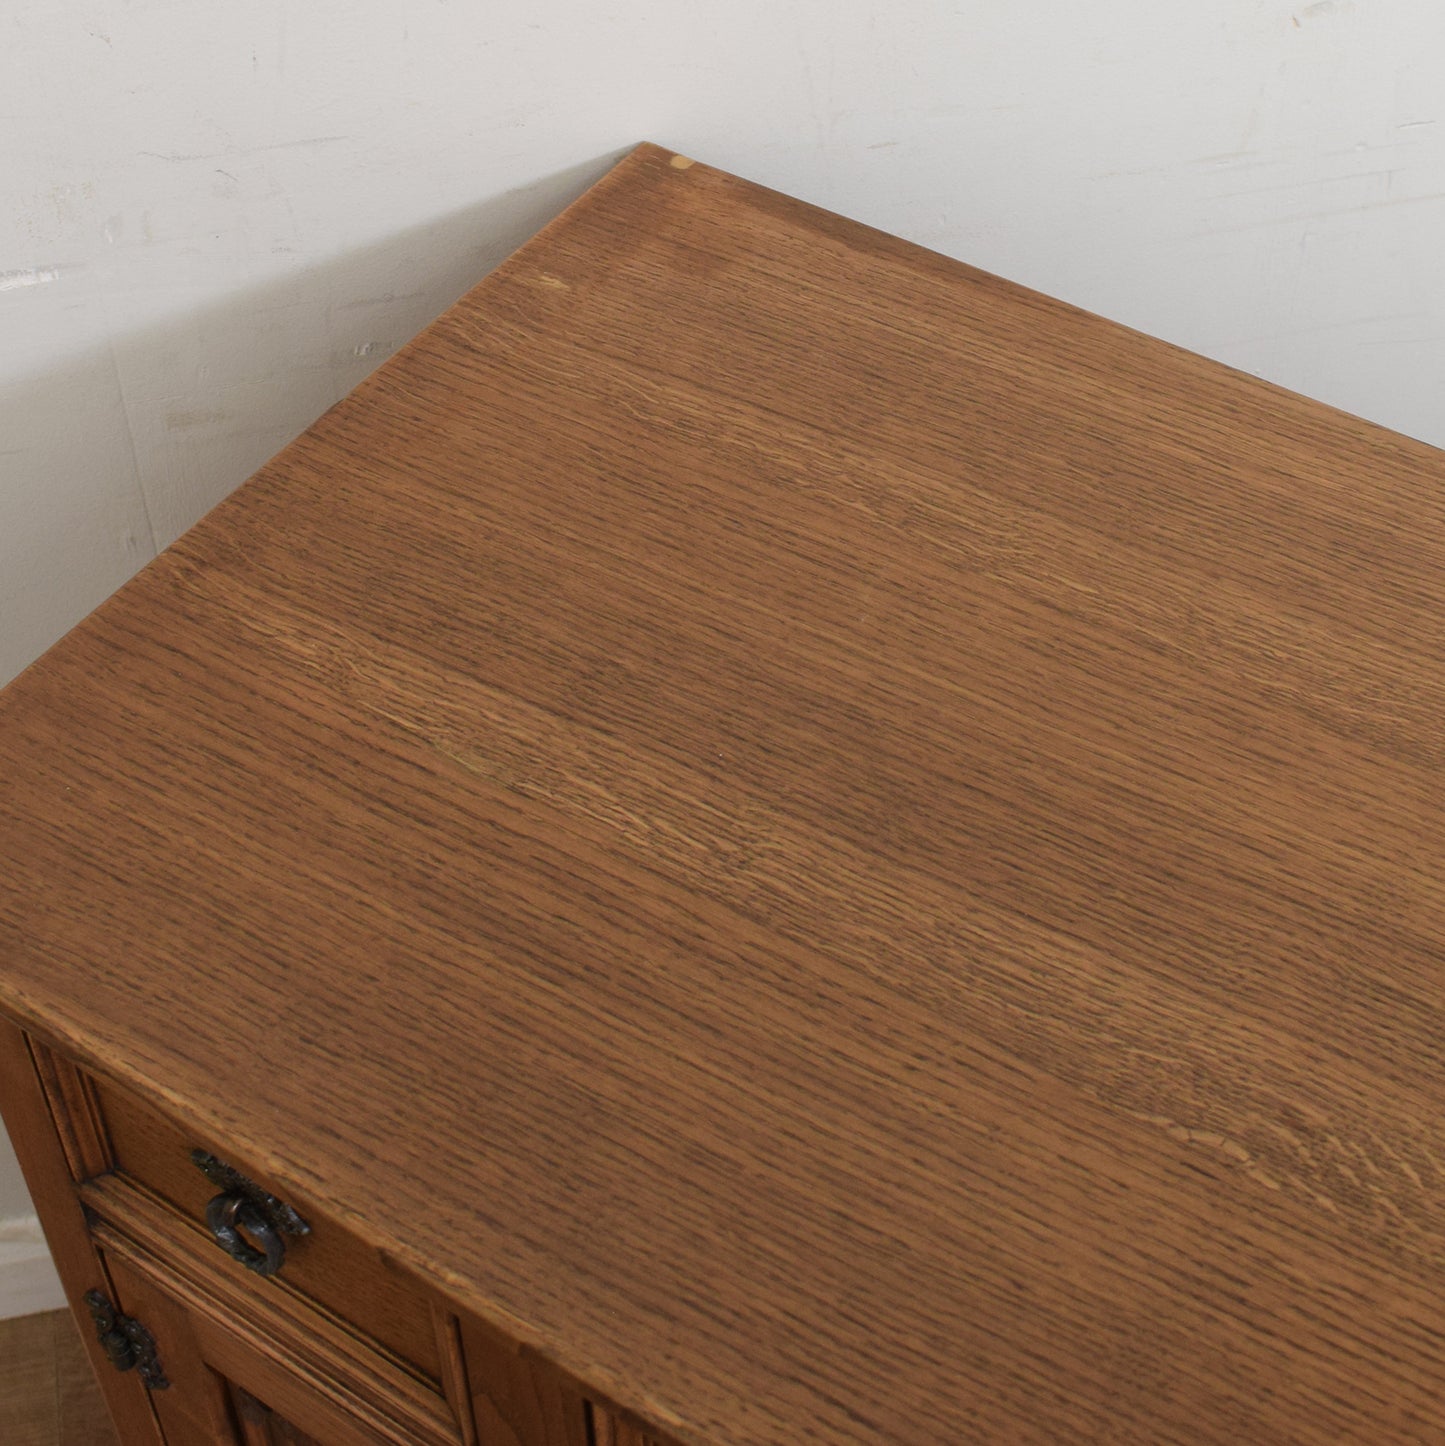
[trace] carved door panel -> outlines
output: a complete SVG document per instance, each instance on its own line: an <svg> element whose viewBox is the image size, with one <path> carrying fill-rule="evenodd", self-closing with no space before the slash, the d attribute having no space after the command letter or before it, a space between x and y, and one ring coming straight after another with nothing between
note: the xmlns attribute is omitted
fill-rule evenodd
<svg viewBox="0 0 1445 1446"><path fill-rule="evenodd" d="M227 1388L231 1403L245 1446L325 1446L322 1442L286 1421L282 1416L243 1388L228 1381Z"/></svg>

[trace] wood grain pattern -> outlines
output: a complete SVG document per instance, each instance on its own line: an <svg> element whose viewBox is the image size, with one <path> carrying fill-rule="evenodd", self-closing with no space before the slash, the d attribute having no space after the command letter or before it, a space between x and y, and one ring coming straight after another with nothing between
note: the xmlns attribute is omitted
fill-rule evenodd
<svg viewBox="0 0 1445 1446"><path fill-rule="evenodd" d="M0 1000L97 1068L250 1158L495 1328L682 1443L1405 1440L1444 1435L1445 1120L1438 1062L1444 1040L1445 464L1429 449L735 178L642 148L0 697Z"/></svg>

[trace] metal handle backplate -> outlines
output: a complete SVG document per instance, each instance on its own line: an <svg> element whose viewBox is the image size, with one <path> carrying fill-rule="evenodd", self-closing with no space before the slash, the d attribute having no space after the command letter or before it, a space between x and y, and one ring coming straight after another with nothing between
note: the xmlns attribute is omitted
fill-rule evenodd
<svg viewBox="0 0 1445 1446"><path fill-rule="evenodd" d="M192 1162L223 1191L206 1206L206 1222L216 1243L234 1259L259 1276L272 1276L282 1268L286 1257L285 1236L301 1237L311 1232L308 1224L291 1208L210 1153L196 1148L191 1153Z"/></svg>
<svg viewBox="0 0 1445 1446"><path fill-rule="evenodd" d="M90 1290L84 1297L96 1329L97 1336L111 1364L120 1372L134 1371L148 1390L168 1389L170 1384L160 1364L153 1338L139 1321L118 1311L111 1301L99 1290Z"/></svg>

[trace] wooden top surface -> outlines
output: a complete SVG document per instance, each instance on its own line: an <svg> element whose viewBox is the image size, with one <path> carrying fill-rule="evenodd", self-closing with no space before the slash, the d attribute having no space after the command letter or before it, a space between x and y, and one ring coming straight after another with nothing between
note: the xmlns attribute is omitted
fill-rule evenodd
<svg viewBox="0 0 1445 1446"><path fill-rule="evenodd" d="M268 1163L274 1176L686 1443L1370 1440L1445 1436L1445 1091L1440 1068L1445 983L1445 460L1440 453L802 204L644 146L0 697L0 1001L81 1055Z"/></svg>

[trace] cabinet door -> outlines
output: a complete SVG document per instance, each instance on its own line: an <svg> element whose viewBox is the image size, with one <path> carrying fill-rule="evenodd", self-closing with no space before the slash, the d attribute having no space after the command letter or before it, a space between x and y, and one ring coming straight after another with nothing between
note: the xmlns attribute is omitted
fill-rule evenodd
<svg viewBox="0 0 1445 1446"><path fill-rule="evenodd" d="M157 1363L168 1384L151 1392L151 1404L160 1422L166 1446L346 1446L398 1446L397 1436L378 1433L344 1411L280 1361L250 1347L239 1335L189 1306L178 1291L167 1287L163 1267L143 1268L136 1258L122 1258L113 1247L103 1251L107 1273L115 1288L119 1310L143 1324L154 1343Z"/></svg>
<svg viewBox="0 0 1445 1446"><path fill-rule="evenodd" d="M154 1351L154 1364L164 1381L151 1391L151 1405L160 1421L166 1446L241 1446L245 1439L235 1428L223 1378L209 1367L201 1355L185 1310L120 1259L105 1258L105 1267L114 1289L114 1304L121 1313L143 1328Z"/></svg>

